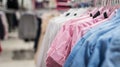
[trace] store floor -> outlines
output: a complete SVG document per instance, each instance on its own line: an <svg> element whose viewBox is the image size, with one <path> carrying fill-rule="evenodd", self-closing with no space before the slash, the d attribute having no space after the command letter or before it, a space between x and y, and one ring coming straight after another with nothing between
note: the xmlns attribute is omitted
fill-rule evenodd
<svg viewBox="0 0 120 67"><path fill-rule="evenodd" d="M16 32L11 33L9 35L9 39L5 40L1 42L2 46L1 44L3 50L1 54L0 55L0 67L35 67L35 65L33 59L13 59L14 55L14 51L18 50L16 51L23 50L32 50L33 48L33 44L35 43L31 42L27 42L27 43L22 40L21 41L18 37L18 33ZM23 56L22 58L24 58Z"/></svg>

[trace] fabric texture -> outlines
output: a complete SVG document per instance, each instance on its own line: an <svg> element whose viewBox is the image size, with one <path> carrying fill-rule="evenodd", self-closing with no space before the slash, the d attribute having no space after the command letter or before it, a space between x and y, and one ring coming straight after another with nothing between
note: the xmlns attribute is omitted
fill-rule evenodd
<svg viewBox="0 0 120 67"><path fill-rule="evenodd" d="M120 41L119 34L117 33L120 33L119 29L120 29L119 27L118 30L115 32L113 32L112 37L113 38L109 40L110 44L108 47L108 48L105 55L105 59L102 66L100 67L119 67L120 63L120 58L119 60L120 56L119 51L120 45L119 47Z"/></svg>
<svg viewBox="0 0 120 67"><path fill-rule="evenodd" d="M54 18L54 17L59 16L59 13L57 12L56 11L54 12L54 11L47 14L44 14L41 16L41 19L42 19L42 24L41 24L41 34L39 34L40 35L38 40L38 44L37 44L38 46L37 46L37 51L35 55L35 60L38 66L38 63L37 60L38 60L37 56L40 56L38 55L38 52L39 54L42 55L42 53L40 51L41 51L41 47L42 47L41 45L42 45L42 43L44 39L44 37L46 33L46 29L47 29L50 19ZM49 32L47 32L48 35L50 33L50 31ZM39 62L39 64L44 62ZM45 48L47 48L46 46ZM44 51L44 49L42 51ZM39 50L40 49L40 51ZM47 42L47 41L46 41ZM40 52L40 53L39 52ZM39 60L40 61L40 60ZM44 64L45 65L45 64ZM44 66L43 67L44 67Z"/></svg>
<svg viewBox="0 0 120 67"><path fill-rule="evenodd" d="M18 21L16 15L16 13L5 13L8 23L8 25L9 29L8 27L9 32L13 32L11 31L14 30L18 25Z"/></svg>
<svg viewBox="0 0 120 67"><path fill-rule="evenodd" d="M71 9L69 10L63 14L50 20L46 31L45 35L41 44L38 45L42 45L38 48L37 53L37 67L46 67L46 62L45 61L47 56L47 52L50 47L51 43L60 29L61 27L64 23L65 22L66 22L71 19L75 18L81 15L88 10L86 9L78 9L80 10L76 9L76 11L75 11Z"/></svg>
<svg viewBox="0 0 120 67"><path fill-rule="evenodd" d="M100 17L96 19L94 19L90 17L82 17L76 20L77 19L73 20L70 20L72 21L68 22L65 24L64 25L58 33L54 40L53 41L51 46L48 51L47 58L46 63L47 61L47 67L56 66L56 65L61 67L61 65L62 67L64 63L69 54L77 41L77 40L83 36L83 33L84 35L87 31L89 29L93 26L94 26L99 23L96 23L104 19L102 15L101 17Z"/></svg>
<svg viewBox="0 0 120 67"><path fill-rule="evenodd" d="M8 37L8 31L9 33L8 27L9 29L7 18L5 15L5 13L1 11L0 13L1 19L2 22L5 29L4 30L5 34L4 39L7 39Z"/></svg>
<svg viewBox="0 0 120 67"><path fill-rule="evenodd" d="M119 14L119 12L116 14L117 15L113 17L112 20L108 21L107 22L102 24L91 30L86 34L81 38L83 39L80 39L80 40L76 45L72 51L67 59L65 64L64 67L78 67L76 66L82 67L86 67L87 65L91 67L97 67L95 66L91 66L87 64L89 64L93 61L91 60L90 59L92 58L90 58L92 54L93 53L94 53L93 51L95 48L96 42L98 39L98 37L104 34L109 31L111 31L111 29L113 29L118 25L113 25L116 24L111 22L116 22L116 23L120 21L118 20L119 21L114 21L117 20L119 17L117 14ZM98 60L98 63L99 61L98 56L99 55L94 54L94 55L93 58L98 57L96 59L98 59L97 61L95 61L90 65L96 65L95 62L96 64ZM77 59L79 58L82 60ZM99 53L98 51L97 53ZM93 59L94 61L95 59ZM105 25L106 24L108 25Z"/></svg>
<svg viewBox="0 0 120 67"><path fill-rule="evenodd" d="M47 56L46 56L46 54L51 44L52 41L61 27L63 25L64 21L66 21L67 19L63 21L61 21L61 19L60 20L57 19L57 20L55 20L57 17L54 18L53 19L51 19L51 21L49 23L46 31L46 33L43 39L41 46L40 46L38 51L39 53L37 55L38 55L38 59L37 60L38 60L37 63L39 63L37 65L41 65L41 66L37 66L37 67L45 67L46 66L45 60ZM40 58L43 60L40 60ZM59 21L61 21L60 23ZM70 19L70 18L69 19ZM39 44L40 45L40 44ZM43 57L43 58L42 58Z"/></svg>
<svg viewBox="0 0 120 67"><path fill-rule="evenodd" d="M38 22L38 26L35 39L34 45L34 49L35 53L36 53L39 41L39 38L41 34L41 29L42 19L41 18L37 18Z"/></svg>
<svg viewBox="0 0 120 67"><path fill-rule="evenodd" d="M37 18L34 14L30 14L26 13L27 14L23 14L21 17L19 24L19 29L18 27L19 33L19 38L24 39L35 39L36 34L38 26L37 24L38 24Z"/></svg>

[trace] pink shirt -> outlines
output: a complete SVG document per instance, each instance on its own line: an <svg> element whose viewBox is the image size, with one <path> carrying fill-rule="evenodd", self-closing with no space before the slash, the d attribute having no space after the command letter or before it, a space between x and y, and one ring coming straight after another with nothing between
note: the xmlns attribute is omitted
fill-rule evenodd
<svg viewBox="0 0 120 67"><path fill-rule="evenodd" d="M93 19L92 18L88 18L90 19L81 20L78 26L78 22L77 24L76 22L71 24L72 25L64 25L60 31L57 35L52 43L52 44L48 52L47 63L47 67L57 67L55 66L59 67L58 66L62 67L63 63L64 65L65 60L69 54L71 50L78 38L80 38L84 33L83 29L84 30L85 29L94 23L95 23ZM55 62L54 64L52 63Z"/></svg>
<svg viewBox="0 0 120 67"><path fill-rule="evenodd" d="M67 41L68 39L66 39L64 40L63 37L65 38L65 37L71 37L71 36L67 36L67 35L69 35L70 31L72 34L74 31L72 31L73 28L75 26L77 21L80 21L81 20L81 23L82 21L84 22L85 21L84 19L86 19L87 20L88 19L89 20L90 19L93 19L89 17L89 18L83 18L83 17L81 18L81 17L79 19L77 18L77 19L74 19L67 22L62 26L61 30L58 33L53 41L48 51L48 55L50 55L53 51L52 49L55 47L55 48L59 46L56 46L59 45L60 43L57 42L64 42L64 41ZM54 44L57 44L57 45ZM67 35L66 35L67 34ZM66 35L66 36L65 36ZM65 37L64 36L65 36Z"/></svg>
<svg viewBox="0 0 120 67"><path fill-rule="evenodd" d="M46 64L47 62L47 67L62 67L66 59L71 51L75 44L88 30L92 27L102 22L98 22L101 21L104 19L102 15L101 17L100 17L96 19L94 19L90 17L88 18L89 17L85 18L81 17L81 18L77 20L75 19L71 20L71 22L69 22L65 23L65 24L61 29L53 41L49 50L48 49Z"/></svg>

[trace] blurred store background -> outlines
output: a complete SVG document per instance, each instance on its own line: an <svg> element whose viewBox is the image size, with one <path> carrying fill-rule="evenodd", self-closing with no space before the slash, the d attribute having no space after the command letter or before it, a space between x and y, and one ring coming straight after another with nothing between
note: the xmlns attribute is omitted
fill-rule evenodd
<svg viewBox="0 0 120 67"><path fill-rule="evenodd" d="M68 28L67 25L67 21L69 24L71 20L72 21L71 23L79 20L80 22L80 17L85 15L85 18L91 17L104 16L104 19L109 17L108 16L112 14L110 13L107 13L109 9L105 8L100 8L102 4L102 6L109 5L120 4L120 1L118 0L73 0L0 0L0 67L64 67L62 66L45 66L46 64L46 58L48 58L49 52L48 50L50 50L49 48L58 50L60 48L56 48L53 46L50 45L53 44L53 45L57 44L57 46L64 44L70 43L78 41L78 40L71 41L74 39L72 39L67 42L61 43L61 41L68 41L66 40L71 38L65 38L64 37L68 35L72 36L74 33L72 32L75 32L76 34L76 29L80 28L80 27L74 29L75 31L70 30L64 31L68 33L65 34L65 36L61 36L55 39L54 39L61 28L61 30L65 30ZM112 13L113 10L114 11L115 8L110 8ZM77 34L75 36L71 37L72 38L79 37L79 36L76 36ZM55 63L52 64L52 60L50 64L51 65L57 64ZM57 61L59 58L60 55L54 57L58 57ZM63 59L59 62L63 63ZM72 49L66 46L66 48ZM88 25L83 25L83 27L86 26ZM100 20L95 20L96 22ZM84 34L80 35L82 38L82 36ZM62 51L66 51L67 50L62 50ZM66 52L69 53L70 53L70 51ZM63 58L66 60L66 57ZM66 22L65 24L62 22ZM67 32L69 31L73 31L71 32ZM105 13L102 15L100 14ZM70 27L71 29L72 27L72 26ZM48 62L50 62L49 59ZM63 26L65 26L66 24L66 27ZM48 55L47 53L48 51Z"/></svg>
<svg viewBox="0 0 120 67"><path fill-rule="evenodd" d="M79 4L81 0L77 2L68 0L0 0L0 45L1 49L0 56L0 67L36 67L35 56L38 46L42 41L48 24L50 20L51 19L57 16L58 16L63 13L69 9L73 7L79 7L78 3ZM88 7L90 4L85 5Z"/></svg>

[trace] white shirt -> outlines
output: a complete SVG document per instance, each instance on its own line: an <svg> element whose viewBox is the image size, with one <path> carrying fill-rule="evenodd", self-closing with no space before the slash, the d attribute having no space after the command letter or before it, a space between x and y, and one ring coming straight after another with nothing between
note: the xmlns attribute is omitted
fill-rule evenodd
<svg viewBox="0 0 120 67"><path fill-rule="evenodd" d="M64 23L65 22L69 20L77 17L78 16L79 16L85 12L85 8L84 11L82 8L82 12L80 9L79 11L81 11L79 14L75 16L74 15L76 11L74 10L73 10L66 12L60 16L58 17L54 17L56 18L51 19L49 23L44 37L41 45L39 51L38 49L38 53L37 56L38 54L37 59L37 67L46 67L46 61L45 63L46 57L46 55L49 48L51 44L51 43L54 39L56 35ZM70 13L70 15L66 16L67 13Z"/></svg>

